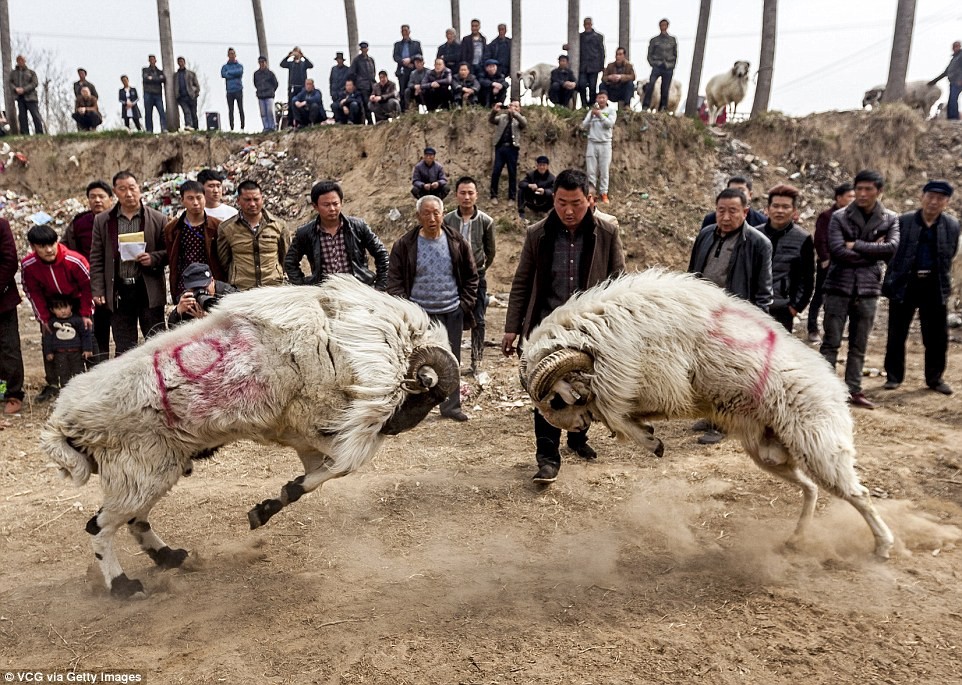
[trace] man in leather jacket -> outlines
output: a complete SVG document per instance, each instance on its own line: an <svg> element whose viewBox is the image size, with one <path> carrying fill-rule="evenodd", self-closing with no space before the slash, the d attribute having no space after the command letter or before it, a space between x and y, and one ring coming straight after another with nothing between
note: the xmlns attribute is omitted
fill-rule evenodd
<svg viewBox="0 0 962 685"><path fill-rule="evenodd" d="M343 192L339 184L333 181L320 181L313 186L311 192L311 202L318 214L316 218L297 229L284 262L284 268L291 285L316 285L332 274L349 273L363 283L374 286L378 290L386 290L389 254L381 241L364 221L358 217L346 216L342 213ZM302 257L307 257L312 273L306 277L301 267ZM367 253L373 257L375 264L374 273L368 267Z"/></svg>

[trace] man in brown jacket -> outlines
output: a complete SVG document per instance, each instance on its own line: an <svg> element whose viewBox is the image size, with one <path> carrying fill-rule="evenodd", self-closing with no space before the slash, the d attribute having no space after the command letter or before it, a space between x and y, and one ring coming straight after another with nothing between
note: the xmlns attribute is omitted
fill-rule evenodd
<svg viewBox="0 0 962 685"><path fill-rule="evenodd" d="M111 321L116 357L137 345L137 324L145 339L164 329L164 309L167 293L164 274L167 258L163 234L165 219L161 213L142 204L139 182L130 171L120 171L112 179L113 190L119 202L110 210L100 213L94 218L90 256L91 286L94 303L99 306L106 304L112 313ZM128 244L142 248L130 260L121 256L120 237L125 235L135 238Z"/></svg>
<svg viewBox="0 0 962 685"><path fill-rule="evenodd" d="M220 220L206 214L204 186L196 181L186 181L178 188L182 203L185 209L180 216L169 221L164 228L164 241L168 258L171 301L176 304L185 289L184 272L191 263L200 263L208 266L214 280L225 281L217 253L216 241Z"/></svg>
<svg viewBox="0 0 962 685"><path fill-rule="evenodd" d="M625 265L623 250L618 231L613 225L594 216L590 209L588 178L581 170L567 169L557 176L554 186L553 209L545 219L531 226L528 230L510 292L502 350L507 357L520 349L521 343L544 318L576 293L591 287L622 271ZM559 450L561 431L548 423L536 409L535 416L536 457L539 468L533 480L538 483L550 483L556 480L561 462ZM584 459L594 459L598 455L587 443L587 433L568 432L567 446Z"/></svg>

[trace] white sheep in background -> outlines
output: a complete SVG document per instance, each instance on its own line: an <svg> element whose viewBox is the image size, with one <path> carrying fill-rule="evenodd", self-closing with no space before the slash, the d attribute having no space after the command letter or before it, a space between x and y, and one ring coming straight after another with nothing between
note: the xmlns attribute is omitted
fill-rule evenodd
<svg viewBox="0 0 962 685"><path fill-rule="evenodd" d="M925 81L911 81L905 83L905 92L900 101L911 107L920 111L925 119L930 116L932 108L942 95L942 89L936 85L930 85ZM873 87L864 93L862 104L863 108L871 106L874 110L881 102L886 88L884 84Z"/></svg>
<svg viewBox="0 0 962 685"><path fill-rule="evenodd" d="M669 96L667 108L668 112L674 114L677 110L681 102L682 96L682 85L680 81L672 79L669 89ZM655 82L650 105L651 110L657 111L660 105L661 77L658 77ZM636 92L643 103L644 98L644 90L648 83L648 77L637 82L636 88Z"/></svg>
<svg viewBox="0 0 962 685"><path fill-rule="evenodd" d="M546 100L549 93L551 82L551 73L555 67L550 64L544 63L538 63L523 72L518 72L516 76L524 86L529 93L532 99L539 100L541 105L545 105Z"/></svg>
<svg viewBox="0 0 962 685"><path fill-rule="evenodd" d="M523 351L522 379L535 404L549 422L567 431L585 431L593 420L603 422L617 437L629 437L650 447L660 444L651 437L647 421L660 418L705 417L739 440L757 466L803 488L802 513L791 541L799 539L812 519L818 495L818 485L855 506L874 533L876 555L887 559L895 539L874 508L867 489L860 484L854 465L853 423L847 403L848 391L823 358L750 303L731 296L707 281L654 269L621 277L586 291L552 312L531 334Z"/></svg>
<svg viewBox="0 0 962 685"><path fill-rule="evenodd" d="M706 100L709 110L709 125L714 125L719 115L729 104L733 104L733 114L747 93L750 65L749 61L736 61L732 69L725 73L713 76L708 82L706 88Z"/></svg>
<svg viewBox="0 0 962 685"><path fill-rule="evenodd" d="M458 364L449 349L445 331L413 303L379 293L349 277L332 277L319 286L263 288L228 296L203 319L178 327L76 378L63 389L41 437L42 448L78 486L99 472L104 504L86 525L106 584L112 595L126 598L144 591L140 581L127 578L112 547L115 533L124 523L153 562L166 569L181 566L188 552L170 548L151 528L148 518L151 508L183 475L190 475L193 459L211 456L218 447L243 438L295 448L306 473L283 486L279 498L262 501L247 514L252 529L324 482L354 471L374 456L384 437L413 428L459 384Z"/></svg>

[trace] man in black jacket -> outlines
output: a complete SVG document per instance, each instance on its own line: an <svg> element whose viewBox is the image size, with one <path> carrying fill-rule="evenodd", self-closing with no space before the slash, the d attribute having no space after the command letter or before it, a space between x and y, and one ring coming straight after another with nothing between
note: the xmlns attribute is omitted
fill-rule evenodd
<svg viewBox="0 0 962 685"><path fill-rule="evenodd" d="M584 30L580 35L580 62L579 69L578 90L581 95L582 107L589 107L594 103L597 92L598 77L605 67L605 57L604 36L593 29L593 22L590 17L586 17L583 22Z"/></svg>
<svg viewBox="0 0 962 685"><path fill-rule="evenodd" d="M885 365L887 379L883 389L893 390L901 384L905 375L905 344L914 314L918 310L924 349L924 371L926 384L931 390L950 396L954 391L942 378L945 369L948 344L947 321L947 303L951 295L951 266L958 249L960 228L958 220L944 213L954 188L945 180L932 180L924 185L920 210L903 214L899 219L899 244L886 272L881 293L890 299Z"/></svg>
<svg viewBox="0 0 962 685"><path fill-rule="evenodd" d="M755 227L762 226L767 222L768 218L766 214L755 209L751 206L752 200L752 191L753 185L750 178L743 176L733 176L729 178L726 188L734 188L742 191L746 197L749 205L747 217L746 218L748 225ZM703 219L701 228L717 223L715 212L709 212Z"/></svg>
<svg viewBox="0 0 962 685"><path fill-rule="evenodd" d="M824 286L824 334L820 352L831 365L835 367L845 325L848 320L848 353L846 362L845 381L850 390L850 405L872 410L876 407L862 392L862 371L869 336L873 327L882 280L882 265L894 255L899 243L899 224L897 215L884 207L880 201L884 184L883 176L878 171L862 170L854 177L855 200L844 209L835 212L830 220L828 238L831 262Z"/></svg>
<svg viewBox="0 0 962 685"><path fill-rule="evenodd" d="M769 310L771 315L789 331L793 330L794 317L806 308L810 301L814 288L815 266L813 237L793 221L799 194L798 189L791 185L779 184L768 190L768 205L769 221L759 228L772 243L772 267L773 301Z"/></svg>
<svg viewBox="0 0 962 685"><path fill-rule="evenodd" d="M343 192L339 184L333 181L320 181L313 186L311 192L311 202L318 214L316 218L297 229L284 262L285 271L291 284L298 285L316 285L332 274L350 273L358 280L379 290L386 290L389 254L380 240L361 218L342 215ZM301 259L307 256L311 269L311 275L306 277L301 267ZM372 272L368 267L367 254L373 256L376 271Z"/></svg>
<svg viewBox="0 0 962 685"><path fill-rule="evenodd" d="M536 169L528 172L519 184L518 205L518 216L523 219L527 208L539 213L547 213L553 208L553 189L555 177L549 170L549 158L543 154L536 158Z"/></svg>
<svg viewBox="0 0 962 685"><path fill-rule="evenodd" d="M567 55L559 55L558 60L559 66L551 72L548 98L550 102L566 107L571 106L574 97L577 89L577 80L574 74L569 67L569 60Z"/></svg>

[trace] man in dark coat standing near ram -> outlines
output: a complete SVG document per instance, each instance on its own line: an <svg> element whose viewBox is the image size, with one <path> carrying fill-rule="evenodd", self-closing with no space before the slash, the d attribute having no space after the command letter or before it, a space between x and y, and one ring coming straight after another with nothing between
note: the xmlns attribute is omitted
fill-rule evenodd
<svg viewBox="0 0 962 685"><path fill-rule="evenodd" d="M502 348L505 356L521 352L522 343L542 320L576 293L587 289L624 270L624 254L618 230L615 226L594 216L590 208L588 178L581 170L567 169L558 174L554 185L553 208L546 218L528 229L510 292ZM534 421L538 470L533 479L536 483L547 484L555 481L561 465L560 448L561 430L553 426L536 409ZM587 445L587 432L567 432L567 446L582 458L590 460L597 458L595 450Z"/></svg>
<svg viewBox="0 0 962 685"><path fill-rule="evenodd" d="M901 215L899 219L899 245L886 271L881 293L890 299L885 367L887 378L884 389L893 390L903 382L905 374L905 344L914 314L918 311L925 354L924 371L927 387L939 393L950 396L954 390L943 380L948 346L947 306L952 290L951 274L952 262L958 250L960 227L957 219L944 213L954 189L946 180L934 180L924 184L920 210Z"/></svg>
<svg viewBox="0 0 962 685"><path fill-rule="evenodd" d="M801 313L810 302L814 288L815 268L813 237L793 221L799 194L798 188L781 183L768 190L768 222L759 228L772 243L772 267L773 301L769 311L772 316L792 333L795 316Z"/></svg>

